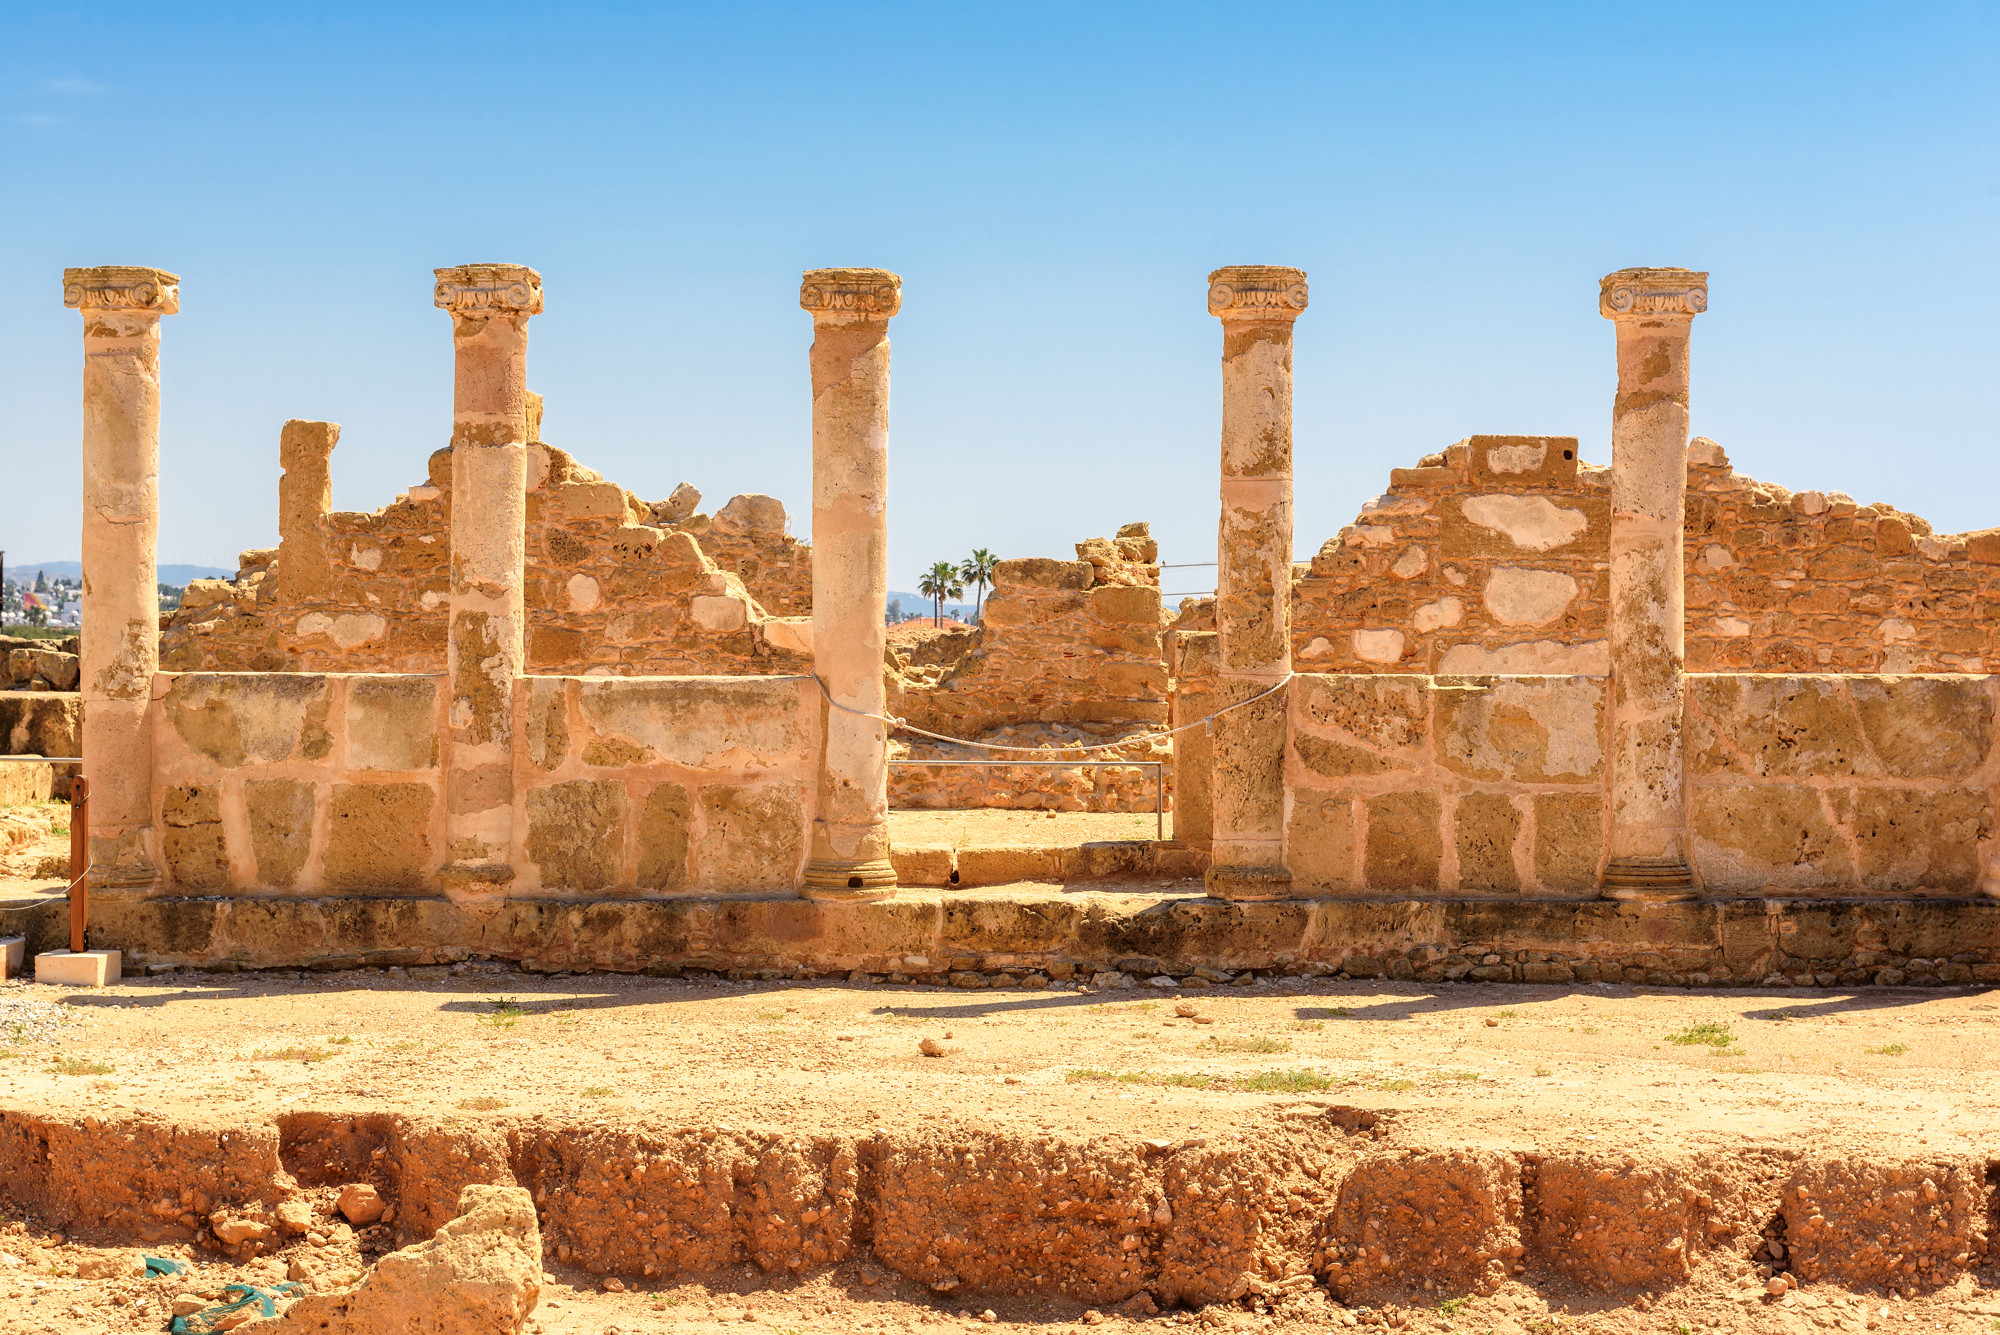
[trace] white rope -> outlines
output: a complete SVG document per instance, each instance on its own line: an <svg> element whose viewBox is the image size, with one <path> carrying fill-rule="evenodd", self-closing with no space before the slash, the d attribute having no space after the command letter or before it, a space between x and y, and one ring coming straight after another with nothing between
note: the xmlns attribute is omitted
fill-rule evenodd
<svg viewBox="0 0 2000 1335"><path fill-rule="evenodd" d="M821 678L816 673L810 675L830 705L845 712L884 723L894 728L942 742L989 751L1016 752L1048 756L1059 747L1026 747L984 743L950 737L920 728L901 718L855 709L834 700ZM1259 693L1218 710L1199 720L1162 732L1146 734L1146 740L1169 737L1198 728L1205 728L1222 715L1256 702L1285 687L1295 674L1288 671L1285 677ZM1080 754L1095 751L1114 751L1134 743L1128 742L1087 745L1080 748Z"/></svg>

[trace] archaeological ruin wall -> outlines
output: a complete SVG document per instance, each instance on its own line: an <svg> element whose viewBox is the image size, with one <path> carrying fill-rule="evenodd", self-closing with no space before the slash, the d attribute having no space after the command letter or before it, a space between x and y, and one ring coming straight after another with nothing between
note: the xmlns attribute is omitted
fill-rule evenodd
<svg viewBox="0 0 2000 1335"><path fill-rule="evenodd" d="M1609 670L1608 595L1611 470L1582 462L1570 437L1475 436L1390 475L1390 486L1320 550L1294 583L1293 642L1299 663L1318 672L1604 673ZM1797 492L1737 474L1715 442L1697 438L1686 451L1685 550L1686 657L1689 670L1776 672L1982 672L2000 659L2000 637L1988 608L2000 607L2000 529L1936 536L1926 520L1884 503L1861 505L1842 493Z"/></svg>

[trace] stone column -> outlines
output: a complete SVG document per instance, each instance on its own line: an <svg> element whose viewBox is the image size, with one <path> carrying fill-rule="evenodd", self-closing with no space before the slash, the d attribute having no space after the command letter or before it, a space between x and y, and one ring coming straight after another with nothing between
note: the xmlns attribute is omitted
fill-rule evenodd
<svg viewBox="0 0 2000 1335"><path fill-rule="evenodd" d="M281 428L279 502L280 545L276 574L280 594L293 599L326 592L331 585L332 569L322 519L331 512L330 456L341 433L337 423L292 419Z"/></svg>
<svg viewBox="0 0 2000 1335"><path fill-rule="evenodd" d="M526 366L528 320L543 309L540 274L522 265L478 264L436 270L435 303L452 316L455 363L450 522L449 744L445 780L447 860L440 876L447 894L460 904L496 900L513 877L512 697L515 679L525 671L524 566L528 425Z"/></svg>
<svg viewBox="0 0 2000 1335"><path fill-rule="evenodd" d="M1613 413L1610 550L1610 641L1612 686L1611 839L1602 892L1611 899L1686 900L1696 893L1686 854L1687 823L1682 739L1685 661L1684 518L1689 420L1689 343L1692 318L1707 308L1707 274L1678 268L1634 268L1607 275L1601 282L1600 313L1616 325L1618 384Z"/></svg>
<svg viewBox="0 0 2000 1335"><path fill-rule="evenodd" d="M90 855L93 887L149 889L160 881L152 839L150 689L158 664L158 597L156 563L158 520L160 318L178 311L178 276L152 267L109 266L64 270L64 304L81 312L84 320L81 680L83 773L91 780Z"/></svg>
<svg viewBox="0 0 2000 1335"><path fill-rule="evenodd" d="M1209 275L1208 310L1223 321L1220 521L1218 546L1216 708L1248 699L1284 680L1291 671L1291 583L1293 564L1292 325L1308 303L1305 271L1273 266L1229 266ZM1243 901L1283 899L1290 895L1291 877L1283 862L1284 775L1289 692L1281 690L1215 719L1212 737L1212 849L1205 885L1212 897Z"/></svg>
<svg viewBox="0 0 2000 1335"><path fill-rule="evenodd" d="M813 316L814 341L811 347L813 479L812 540L814 668L832 699L847 708L880 715L885 709L886 507L890 350L887 321L900 310L900 276L880 269L822 269L804 273L799 304ZM879 899L893 896L896 886L887 825L887 725L830 707L825 712L825 746L804 893L812 899Z"/></svg>

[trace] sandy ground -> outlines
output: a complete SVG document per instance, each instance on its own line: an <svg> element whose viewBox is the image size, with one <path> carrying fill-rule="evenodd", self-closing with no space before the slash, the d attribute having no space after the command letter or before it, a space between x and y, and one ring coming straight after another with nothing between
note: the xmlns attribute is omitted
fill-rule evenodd
<svg viewBox="0 0 2000 1335"><path fill-rule="evenodd" d="M260 1122L286 1110L382 1110L458 1117L860 1131L972 1128L1074 1137L1249 1138L1332 1102L1380 1112L1401 1141L1551 1152L1602 1145L1649 1156L1735 1156L1762 1147L1816 1153L1992 1155L2000 1122L2000 993L1959 991L1685 992L1633 988L1267 982L1205 991L975 992L821 983L700 983L599 975L547 978L480 966L330 975L169 975L88 993L23 984L0 985L0 1040L28 1001L63 1001L65 1021L0 1049L0 1108ZM1957 1288L1914 1300L1813 1286L1778 1301L1745 1302L1702 1282L1636 1300L1513 1285L1446 1311L1426 1305L1357 1315L1312 1294L1270 1317L1233 1305L1138 1322L1112 1316L1093 1330L1201 1322L1226 1328L1327 1330L1387 1320L1406 1329L1515 1332L2000 1331L2000 1300L1969 1277ZM557 1270L539 1319L542 1332L914 1330L964 1325L956 1303L861 1264L774 1283L755 1271L605 1294L584 1274ZM145 1282L63 1280L0 1262L0 1331L163 1329L158 1311L106 1306L115 1292L149 1292ZM998 1323L1050 1331L1083 1330L1083 1309L1057 1300L989 1300ZM936 1059L918 1053L925 1037L948 1049Z"/></svg>

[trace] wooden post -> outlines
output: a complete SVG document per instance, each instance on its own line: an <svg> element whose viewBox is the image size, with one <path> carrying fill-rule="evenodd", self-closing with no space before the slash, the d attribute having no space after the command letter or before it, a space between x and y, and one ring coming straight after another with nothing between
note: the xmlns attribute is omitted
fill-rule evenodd
<svg viewBox="0 0 2000 1335"><path fill-rule="evenodd" d="M81 955L86 949L85 937L88 919L89 846L88 839L89 805L89 781L80 774L72 778L72 812L70 820L70 887L68 893L70 932L70 952Z"/></svg>

